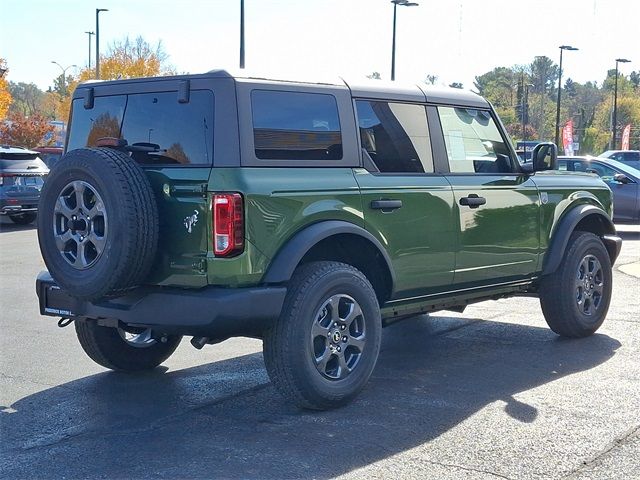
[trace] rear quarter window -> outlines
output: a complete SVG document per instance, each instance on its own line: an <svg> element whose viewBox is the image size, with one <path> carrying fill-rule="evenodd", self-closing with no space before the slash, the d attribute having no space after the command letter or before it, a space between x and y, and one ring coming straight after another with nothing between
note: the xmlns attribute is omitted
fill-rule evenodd
<svg viewBox="0 0 640 480"><path fill-rule="evenodd" d="M341 131L336 100L334 96L326 94L277 91L255 90L251 95L255 154L258 159L267 160L341 160L343 155Z"/></svg>

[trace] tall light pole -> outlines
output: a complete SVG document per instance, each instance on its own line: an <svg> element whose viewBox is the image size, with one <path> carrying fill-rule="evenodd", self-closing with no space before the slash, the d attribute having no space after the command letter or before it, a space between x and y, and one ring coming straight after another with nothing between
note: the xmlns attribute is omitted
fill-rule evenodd
<svg viewBox="0 0 640 480"><path fill-rule="evenodd" d="M615 76L614 99L614 103L612 125L612 140L611 149L615 151L617 144L617 97L618 77L619 73L618 72L618 63L629 63L630 60L623 58L617 58L616 61Z"/></svg>
<svg viewBox="0 0 640 480"><path fill-rule="evenodd" d="M396 37L396 14L397 6L405 6L407 7L418 6L419 4L415 2L410 2L407 0L390 0L394 4L393 11L393 26L392 49L391 77L392 82L395 80L395 59Z"/></svg>
<svg viewBox="0 0 640 480"><path fill-rule="evenodd" d="M85 31L86 34L88 34L88 69L92 68L91 67L91 36L94 35L95 35L95 33L90 31Z"/></svg>
<svg viewBox="0 0 640 480"><path fill-rule="evenodd" d="M108 9L96 9L96 79L100 79L100 68L99 37L99 13L104 11L108 11Z"/></svg>
<svg viewBox="0 0 640 480"><path fill-rule="evenodd" d="M560 49L559 77L558 83L557 106L556 116L556 120L555 141L556 145L559 145L560 131L560 113L561 91L562 70L563 52L564 50L575 51L579 49L571 46L563 45L559 47Z"/></svg>
<svg viewBox="0 0 640 480"><path fill-rule="evenodd" d="M245 46L244 23L244 0L240 0L240 59L240 68L244 70L245 64Z"/></svg>
<svg viewBox="0 0 640 480"><path fill-rule="evenodd" d="M66 72L69 68L76 67L78 66L74 64L66 67L67 68L61 66L58 62L54 61L51 61L51 63L57 65L62 71L62 91L66 93Z"/></svg>

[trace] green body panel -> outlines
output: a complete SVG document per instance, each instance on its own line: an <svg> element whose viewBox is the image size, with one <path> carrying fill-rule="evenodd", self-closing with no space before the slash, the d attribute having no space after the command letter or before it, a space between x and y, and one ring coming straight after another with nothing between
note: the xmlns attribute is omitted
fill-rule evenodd
<svg viewBox="0 0 640 480"><path fill-rule="evenodd" d="M546 195L547 200L542 202L540 210L540 249L541 253L537 270L542 271L544 256L548 249L553 235L557 226L566 213L577 206L589 204L601 208L612 218L613 214L612 207L612 198L610 189L598 176L586 173L559 171L550 171L538 172L532 177L543 199Z"/></svg>
<svg viewBox="0 0 640 480"><path fill-rule="evenodd" d="M363 169L355 169L356 179L361 189L365 223L366 229L376 237L385 248L391 260L396 276L395 297L404 297L424 294L433 290L449 287L453 281L454 253L453 247L458 233L454 229L454 206L452 188L443 176L435 175L410 175L394 174L374 175ZM388 212L369 208L373 200L402 200L402 208Z"/></svg>
<svg viewBox="0 0 640 480"><path fill-rule="evenodd" d="M325 220L342 220L362 227L364 223L360 193L352 171L348 168L214 168L208 186L210 192L230 191L243 193L245 205L245 234L248 244L244 252L237 257L228 259L208 257L208 283L216 285L241 286L258 283L266 271L270 261L291 237L307 226Z"/></svg>
<svg viewBox="0 0 640 480"><path fill-rule="evenodd" d="M611 215L611 194L607 186L594 175L552 171L528 176L456 175L376 175L360 168L146 168L146 172L157 198L160 221L159 253L149 283L195 288L210 285L237 287L259 284L277 253L295 234L311 224L325 220L342 220L365 228L385 247L396 276L394 299L390 304L389 315L417 308L422 311L440 304L439 293L534 278L540 271L556 225L568 210L582 204L596 205ZM212 251L211 196L215 192L241 192L245 203L245 248L242 254L231 258L216 258ZM372 200L401 199L402 207L389 213L369 208ZM460 198L473 193L485 198L488 202L475 210L459 205ZM188 232L188 219L197 216ZM511 288L500 285L500 291Z"/></svg>
<svg viewBox="0 0 640 480"><path fill-rule="evenodd" d="M207 225L210 214L209 204L207 200L207 184L211 168L206 167L202 168L150 168L146 167L145 171L154 191L158 207L160 229L159 234L158 255L148 283L173 286L198 287L207 285L206 266L208 251L208 230ZM190 234L185 225L185 220L197 213L197 221L192 224Z"/></svg>
<svg viewBox="0 0 640 480"><path fill-rule="evenodd" d="M491 283L502 280L531 276L537 270L539 250L539 199L536 185L528 176L498 175L470 175L448 175L447 178L452 185L455 199L456 213L455 223L459 233L456 248L456 255L454 284L458 285L484 283ZM476 208L460 205L460 199L473 194L485 198L487 203Z"/></svg>

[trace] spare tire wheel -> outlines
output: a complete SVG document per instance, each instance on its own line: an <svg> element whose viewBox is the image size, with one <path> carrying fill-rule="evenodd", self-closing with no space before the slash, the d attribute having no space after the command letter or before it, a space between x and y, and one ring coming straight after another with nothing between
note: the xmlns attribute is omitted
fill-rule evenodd
<svg viewBox="0 0 640 480"><path fill-rule="evenodd" d="M116 295L142 282L148 274L156 254L158 238L158 210L151 186L143 170L126 153L106 148L88 148L69 151L52 169L42 189L37 223L40 248L45 263L54 280L71 295L84 300L95 300L108 295Z"/></svg>

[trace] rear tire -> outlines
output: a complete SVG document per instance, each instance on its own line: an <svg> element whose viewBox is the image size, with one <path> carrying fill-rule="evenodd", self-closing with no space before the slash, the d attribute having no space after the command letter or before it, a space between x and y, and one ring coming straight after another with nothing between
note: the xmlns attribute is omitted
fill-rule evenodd
<svg viewBox="0 0 640 480"><path fill-rule="evenodd" d="M570 238L562 262L556 271L543 279L540 290L540 301L544 316L550 328L557 334L565 337L578 338L585 337L595 333L602 324L607 314L611 298L612 280L611 261L606 248L599 237L589 232L575 231Z"/></svg>
<svg viewBox="0 0 640 480"><path fill-rule="evenodd" d="M37 218L37 214L35 213L22 213L24 214L9 215L10 220L14 223L20 225L26 225L32 223Z"/></svg>
<svg viewBox="0 0 640 480"><path fill-rule="evenodd" d="M281 315L274 325L264 334L264 358L268 373L277 390L289 401L302 408L321 410L338 407L351 401L362 389L368 380L376 364L380 346L382 326L378 301L372 286L362 272L347 264L324 261L306 264L298 268L292 277Z"/></svg>
<svg viewBox="0 0 640 480"><path fill-rule="evenodd" d="M166 342L155 340L146 335L146 331L140 331L137 337L144 336L136 340L135 333L131 338L135 340L126 340L128 333L119 328L105 327L98 325L94 319L78 319L74 322L78 339L85 353L94 361L100 365L111 370L132 372L137 371L151 370L166 360L177 348L181 340L181 336L168 336Z"/></svg>

